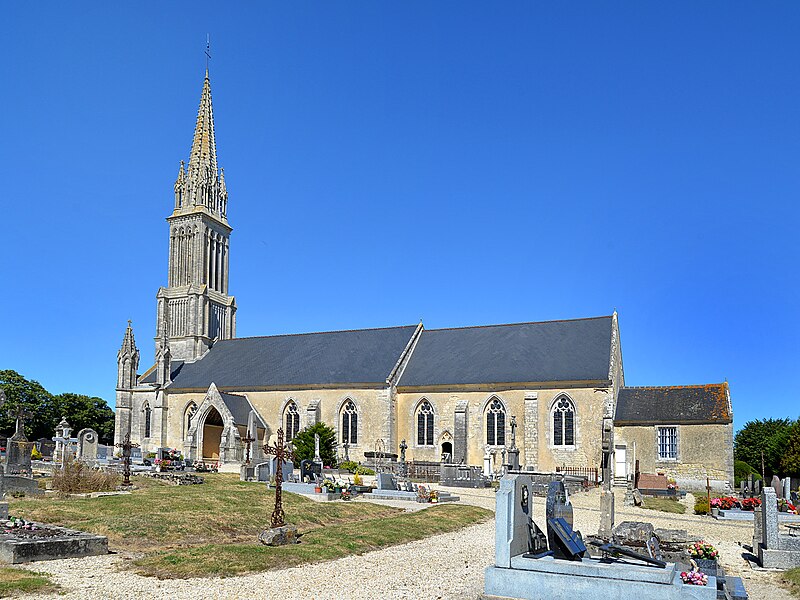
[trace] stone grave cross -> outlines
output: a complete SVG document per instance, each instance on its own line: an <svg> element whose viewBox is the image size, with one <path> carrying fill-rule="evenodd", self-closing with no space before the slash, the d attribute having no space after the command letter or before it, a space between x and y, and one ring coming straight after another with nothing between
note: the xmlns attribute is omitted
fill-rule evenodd
<svg viewBox="0 0 800 600"><path fill-rule="evenodd" d="M320 455L320 438L319 434L315 433L314 435L315 447L315 451L314 462L323 463Z"/></svg>
<svg viewBox="0 0 800 600"><path fill-rule="evenodd" d="M132 448L139 447L139 444L131 443L130 438L130 431L125 436L122 443L115 444L116 447L120 447L122 449L123 467L123 481L122 486L127 487L131 486L130 478L131 472L131 452Z"/></svg>
<svg viewBox="0 0 800 600"><path fill-rule="evenodd" d="M266 443L263 447L265 454L276 456L276 471L275 475L276 481L275 507L271 519L271 527L274 529L285 526L285 514L282 507L283 462L288 459L296 462L296 457L292 448L288 448L284 442L284 433L282 428L277 429L277 443L272 446ZM318 445L318 434L316 438Z"/></svg>
<svg viewBox="0 0 800 600"><path fill-rule="evenodd" d="M408 473L408 466L406 460L406 451L408 446L404 438L399 445L400 452L399 471L399 475L402 477L407 477Z"/></svg>

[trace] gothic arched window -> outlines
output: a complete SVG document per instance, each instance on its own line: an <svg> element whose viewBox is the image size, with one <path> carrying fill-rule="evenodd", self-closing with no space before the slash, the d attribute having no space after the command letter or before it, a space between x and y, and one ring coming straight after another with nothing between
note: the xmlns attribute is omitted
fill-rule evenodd
<svg viewBox="0 0 800 600"><path fill-rule="evenodd" d="M553 422L553 446L573 446L575 441L574 428L574 418L575 410L572 401L566 397L562 396L554 403L552 416Z"/></svg>
<svg viewBox="0 0 800 600"><path fill-rule="evenodd" d="M493 446L505 446L505 417L506 415L505 408L498 398L493 398L487 407L486 414L486 444Z"/></svg>
<svg viewBox="0 0 800 600"><path fill-rule="evenodd" d="M286 441L291 441L297 434L299 430L300 417L296 403L292 400L287 406L285 410L285 427Z"/></svg>
<svg viewBox="0 0 800 600"><path fill-rule="evenodd" d="M343 443L356 444L358 443L358 417L356 407L352 400L347 400L342 409L341 422L341 438Z"/></svg>
<svg viewBox="0 0 800 600"><path fill-rule="evenodd" d="M151 414L152 412L149 403L145 403L143 410L144 416L144 437L146 438L150 437L151 433Z"/></svg>
<svg viewBox="0 0 800 600"><path fill-rule="evenodd" d="M417 446L430 446L434 445L434 411L429 401L425 400L421 402L417 411Z"/></svg>
<svg viewBox="0 0 800 600"><path fill-rule="evenodd" d="M196 412L197 410L197 406L195 402L190 402L187 406L184 413L184 438L187 436L189 431Z"/></svg>

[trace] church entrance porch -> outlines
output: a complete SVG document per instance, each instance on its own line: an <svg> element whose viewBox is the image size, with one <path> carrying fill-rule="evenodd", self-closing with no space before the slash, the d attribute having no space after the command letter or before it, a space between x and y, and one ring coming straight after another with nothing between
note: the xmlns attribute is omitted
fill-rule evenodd
<svg viewBox="0 0 800 600"><path fill-rule="evenodd" d="M209 411L203 423L202 450L202 459L205 461L218 461L220 457L220 448L224 424L221 415L213 406Z"/></svg>
<svg viewBox="0 0 800 600"><path fill-rule="evenodd" d="M442 462L447 463L452 463L453 452L452 443L448 441L441 443L441 458Z"/></svg>

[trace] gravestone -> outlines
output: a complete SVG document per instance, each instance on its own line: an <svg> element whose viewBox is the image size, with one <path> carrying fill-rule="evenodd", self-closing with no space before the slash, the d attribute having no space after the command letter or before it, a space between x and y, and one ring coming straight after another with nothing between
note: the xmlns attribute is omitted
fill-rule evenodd
<svg viewBox="0 0 800 600"><path fill-rule="evenodd" d="M581 539L564 518L552 519L548 525L555 530L559 544L563 544L577 560L566 560L541 552L534 554L530 549L537 546L536 535L531 536L530 516L533 512L530 501L533 495L534 478L526 474L515 474L502 478L496 496L495 527L495 561L484 572L484 597L528 600L623 599L654 598L661 600L716 600L716 579L709 577L708 587L683 585L676 564L658 563L658 567L621 561L614 557L615 549L610 547L602 559L581 555L584 546ZM634 554L634 559L649 561L652 566L658 561ZM543 540L538 541L538 549L543 550ZM559 502L554 502L553 506L561 506Z"/></svg>
<svg viewBox="0 0 800 600"><path fill-rule="evenodd" d="M291 460L284 460L282 466L282 481L286 482L290 481L293 474L294 464ZM277 471L277 457L272 456L268 462L270 478L276 475Z"/></svg>
<svg viewBox="0 0 800 600"><path fill-rule="evenodd" d="M549 483L546 501L546 518L564 518L569 525L573 526L573 509L568 497L563 481L553 481Z"/></svg>
<svg viewBox="0 0 800 600"><path fill-rule="evenodd" d="M263 462L255 465L254 470L254 477L257 481L262 482L269 482L271 474L271 466L269 462Z"/></svg>
<svg viewBox="0 0 800 600"><path fill-rule="evenodd" d="M398 486L396 481L394 477L391 473L378 473L376 476L377 490L391 490L398 491Z"/></svg>
<svg viewBox="0 0 800 600"><path fill-rule="evenodd" d="M791 478L787 476L783 481L783 491L782 498L789 500L791 497Z"/></svg>
<svg viewBox="0 0 800 600"><path fill-rule="evenodd" d="M31 455L33 443L28 441L24 431L24 420L27 415L24 410L17 410L16 431L7 441L6 472L10 474L32 474L31 459Z"/></svg>
<svg viewBox="0 0 800 600"><path fill-rule="evenodd" d="M754 484L753 491L753 496L756 497L760 497L763 489L763 483L761 479L757 479Z"/></svg>
<svg viewBox="0 0 800 600"><path fill-rule="evenodd" d="M755 474L751 473L748 476L747 483L748 481L747 485L749 492L749 497L753 497L755 493L755 482L754 475Z"/></svg>
<svg viewBox="0 0 800 600"><path fill-rule="evenodd" d="M774 488L765 488L762 497L762 537L764 545L768 548L778 548L779 535L777 502Z"/></svg>
<svg viewBox="0 0 800 600"><path fill-rule="evenodd" d="M90 428L83 428L78 434L78 443L77 458L78 458L84 461L93 461L97 460L98 454L98 435L96 431Z"/></svg>
<svg viewBox="0 0 800 600"><path fill-rule="evenodd" d="M300 462L300 476L301 482L305 482L312 483L321 480L322 472L322 467L321 463L305 459Z"/></svg>
<svg viewBox="0 0 800 600"><path fill-rule="evenodd" d="M777 475L773 475L772 481L771 482L771 486L773 489L777 498L781 498L783 493L783 487L781 482Z"/></svg>
<svg viewBox="0 0 800 600"><path fill-rule="evenodd" d="M754 553L757 553L762 567L767 568L790 569L800 566L800 538L793 536L779 534L779 528L776 491L771 487L765 487L762 494L761 523L760 533L758 527L754 525Z"/></svg>

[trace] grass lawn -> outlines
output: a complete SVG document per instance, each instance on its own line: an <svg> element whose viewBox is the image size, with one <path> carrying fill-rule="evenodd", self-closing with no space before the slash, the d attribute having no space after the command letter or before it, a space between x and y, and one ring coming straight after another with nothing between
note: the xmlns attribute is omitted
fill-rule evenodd
<svg viewBox="0 0 800 600"><path fill-rule="evenodd" d="M782 576L783 581L787 586L791 593L796 596L800 596L800 568L794 568L783 573Z"/></svg>
<svg viewBox="0 0 800 600"><path fill-rule="evenodd" d="M667 498L660 498L646 497L642 499L642 507L648 509L671 513L684 514L686 510L686 506L675 500Z"/></svg>
<svg viewBox="0 0 800 600"><path fill-rule="evenodd" d="M414 513L375 504L339 502L318 503L294 494L283 493L283 504L287 521L298 527L302 536L300 544L275 548L262 546L257 541L258 534L268 527L274 504L274 492L265 492L263 484L240 482L237 475L204 475L206 483L192 486L172 486L162 482L137 477L134 482L141 487L130 495L83 499L31 498L11 499L9 509L11 514L33 520L70 527L108 536L110 547L120 550L145 552L144 556L132 562L132 567L140 573L166 577L222 576L280 568L355 554L455 530L490 518L491 511L469 506L442 505Z"/></svg>
<svg viewBox="0 0 800 600"><path fill-rule="evenodd" d="M53 585L46 575L25 570L8 567L2 567L0 570L0 597L7 597L21 593L44 592L52 592L57 590L57 586Z"/></svg>

